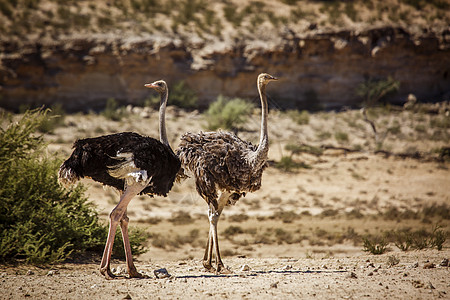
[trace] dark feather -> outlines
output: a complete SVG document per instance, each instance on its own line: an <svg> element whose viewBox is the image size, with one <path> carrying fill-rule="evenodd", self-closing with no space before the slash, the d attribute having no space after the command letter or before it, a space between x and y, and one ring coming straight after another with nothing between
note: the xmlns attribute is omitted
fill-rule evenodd
<svg viewBox="0 0 450 300"><path fill-rule="evenodd" d="M155 194L164 196L170 191L180 166L180 161L170 148L153 138L142 136L136 133L130 132L119 133L92 138L81 139L76 141L73 146L74 150L70 158L63 163L59 171L60 180L66 174L72 172L72 176L74 180L84 177L89 177L96 181L115 188L119 190L124 190L125 186L125 179L116 178L110 175L108 170L118 168L123 161L118 154L125 153L131 153L133 162L138 169L146 171L151 180L141 194Z"/></svg>
<svg viewBox="0 0 450 300"><path fill-rule="evenodd" d="M248 192L256 191L260 188L262 174L266 164L262 164L262 167L256 169L251 165L250 156L258 149L254 145L241 139L233 134L219 131L195 134L191 133L185 133L181 138L181 142L177 150L177 154L184 168L195 176L197 192L209 203L216 205L218 195L217 190L225 190L234 193L232 197L235 203L240 196Z"/></svg>

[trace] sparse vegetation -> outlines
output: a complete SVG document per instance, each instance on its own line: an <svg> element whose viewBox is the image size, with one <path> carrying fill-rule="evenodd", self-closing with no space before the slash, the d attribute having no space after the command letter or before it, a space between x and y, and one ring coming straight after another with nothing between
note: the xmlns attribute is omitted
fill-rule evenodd
<svg viewBox="0 0 450 300"><path fill-rule="evenodd" d="M190 88L186 85L184 81L181 81L168 88L170 91L170 100L168 105L174 105L181 108L188 109L193 109L197 108L197 103L198 99L195 91ZM159 98L158 101L159 103Z"/></svg>
<svg viewBox="0 0 450 300"><path fill-rule="evenodd" d="M312 167L307 164L302 162L297 162L293 159L291 154L291 156L285 156L281 157L280 161L276 162L275 167L285 172L293 172L293 170L301 168L309 169Z"/></svg>
<svg viewBox="0 0 450 300"><path fill-rule="evenodd" d="M100 223L96 212L93 206L84 195L84 188L80 185L67 190L57 184L57 170L61 161L54 157L46 155L43 140L43 136L36 133L37 128L48 118L47 111L35 110L26 112L17 122L12 122L0 131L0 202L0 261L4 262L23 261L34 264L43 264L60 262L71 256L83 254L87 251L97 251L101 254L107 235L107 227ZM131 231L130 236L131 245L135 255L144 252L143 242L146 236L139 231ZM117 242L114 247L114 253L123 253L123 243Z"/></svg>
<svg viewBox="0 0 450 300"><path fill-rule="evenodd" d="M235 36L261 34L257 27L264 24L266 30L277 30L281 24L296 26L303 20L313 23L313 28L320 26L344 27L350 23L364 22L372 25L380 21L407 26L421 21L433 22L444 26L449 23L448 3L442 0L428 1L403 0L399 2L385 2L377 0L351 2L325 1L285 0L279 2L280 10L273 10L263 2L256 1L239 4L231 2L196 0L150 0L115 1L111 4L90 0L81 3L56 0L42 1L14 1L0 1L0 13L5 21L0 28L0 34L7 36L25 36L30 33L38 35L46 33L55 36L69 32L80 33L101 33L112 31L123 34L149 32L184 34L195 34L201 37L208 35L222 36L224 27L230 26L236 34ZM305 96L307 108L313 110L321 105L315 100L311 92L306 91Z"/></svg>
<svg viewBox="0 0 450 300"><path fill-rule="evenodd" d="M119 104L116 99L112 98L109 98L106 103L105 109L101 113L104 117L113 121L119 121L124 117L127 115L126 111L124 107L120 107Z"/></svg>
<svg viewBox="0 0 450 300"><path fill-rule="evenodd" d="M295 122L299 125L307 125L309 122L309 115L308 111L304 110L300 111L296 110L290 110L286 112L289 117Z"/></svg>
<svg viewBox="0 0 450 300"><path fill-rule="evenodd" d="M231 99L227 99L223 96L219 96L217 100L210 105L205 115L207 122L207 128L210 130L216 130L220 128L227 130L236 130L240 129L242 125L246 123L246 117L248 117L253 110L254 107L252 103L244 101L245 100L237 98Z"/></svg>
<svg viewBox="0 0 450 300"><path fill-rule="evenodd" d="M384 237L374 236L376 237L363 237L363 250L371 253L372 254L377 255L385 253L387 251L387 247L388 243L385 239Z"/></svg>

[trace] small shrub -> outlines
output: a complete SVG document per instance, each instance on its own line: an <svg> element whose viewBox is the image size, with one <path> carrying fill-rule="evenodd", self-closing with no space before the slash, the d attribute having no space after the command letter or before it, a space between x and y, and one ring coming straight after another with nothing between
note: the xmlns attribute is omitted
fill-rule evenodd
<svg viewBox="0 0 450 300"><path fill-rule="evenodd" d="M335 209L326 209L322 211L320 215L322 217L334 217L338 215L339 213L339 211Z"/></svg>
<svg viewBox="0 0 450 300"><path fill-rule="evenodd" d="M300 215L292 211L277 211L279 212L275 212L271 217L271 219L275 219L282 220L283 223L291 223L299 219L300 219Z"/></svg>
<svg viewBox="0 0 450 300"><path fill-rule="evenodd" d="M411 233L409 231L403 230L404 231L399 231L394 233L394 242L397 247L401 250L404 251L408 251L411 247L413 242L413 238Z"/></svg>
<svg viewBox="0 0 450 300"><path fill-rule="evenodd" d="M289 151L293 154L291 155L297 155L301 153L306 153L318 156L322 155L323 151L321 148L308 145L304 144L300 145L294 144L288 144L285 146L285 150Z"/></svg>
<svg viewBox="0 0 450 300"><path fill-rule="evenodd" d="M223 234L227 239L231 238L236 235L244 233L243 229L239 226L229 226L224 230Z"/></svg>
<svg viewBox="0 0 450 300"><path fill-rule="evenodd" d="M304 110L300 111L296 110L289 110L288 112L287 110L287 115L295 122L299 125L305 125L309 123L309 115L308 111Z"/></svg>
<svg viewBox="0 0 450 300"><path fill-rule="evenodd" d="M285 172L291 172L295 169L303 168L307 169L311 169L311 166L308 165L302 162L300 162L300 163L293 160L291 156L283 156L280 160L279 162L276 162L275 167Z"/></svg>
<svg viewBox="0 0 450 300"><path fill-rule="evenodd" d="M56 128L64 124L65 112L61 104L55 104L55 105L51 107L51 109L47 115L47 118L46 118L42 121L38 127L38 130L43 133L49 133L53 132Z"/></svg>
<svg viewBox="0 0 450 300"><path fill-rule="evenodd" d="M281 228L276 228L274 233L276 240L277 243L280 244L286 243L288 244L292 244L293 242L293 237L291 233Z"/></svg>
<svg viewBox="0 0 450 300"><path fill-rule="evenodd" d="M169 222L173 223L175 225L184 225L193 223L195 221L190 215L188 212L180 211L175 213L174 213L171 219L169 219Z"/></svg>
<svg viewBox="0 0 450 300"><path fill-rule="evenodd" d="M349 138L348 140L348 134L344 132L336 132L334 136L337 142L338 141L339 143L343 143L348 142Z"/></svg>
<svg viewBox="0 0 450 300"><path fill-rule="evenodd" d="M375 255L383 254L387 251L387 247L388 243L386 242L384 238L376 237L371 238L369 237L363 237L363 251L369 252Z"/></svg>
<svg viewBox="0 0 450 300"><path fill-rule="evenodd" d="M186 85L184 81L180 81L175 84L170 88L168 105L172 105L176 106L180 108L188 109L192 109L197 108L198 97L195 92ZM159 104L159 99L158 102Z"/></svg>
<svg viewBox="0 0 450 300"><path fill-rule="evenodd" d="M247 116L252 112L254 107L252 103L249 103L240 98L236 98L229 100L222 96L219 96L217 100L210 105L206 113L207 127L210 130L216 130L220 128L227 130L236 130L247 121Z"/></svg>
<svg viewBox="0 0 450 300"><path fill-rule="evenodd" d="M319 140L325 140L331 138L332 134L329 132L320 132L316 135Z"/></svg>
<svg viewBox="0 0 450 300"><path fill-rule="evenodd" d="M245 214L236 214L238 215L233 215L229 217L229 221L234 222L240 222L247 221L249 218L249 216Z"/></svg>
<svg viewBox="0 0 450 300"><path fill-rule="evenodd" d="M113 98L109 98L107 101L105 108L101 114L106 118L111 120L114 121L120 121L126 114L126 112L124 108L119 106L118 102Z"/></svg>
<svg viewBox="0 0 450 300"><path fill-rule="evenodd" d="M443 244L445 243L448 233L442 230L440 226L437 225L433 230L429 243L431 248L436 247L437 250L442 250Z"/></svg>
<svg viewBox="0 0 450 300"><path fill-rule="evenodd" d="M423 229L415 231L412 235L412 246L414 249L421 250L427 248L430 244L429 233L424 229Z"/></svg>
<svg viewBox="0 0 450 300"><path fill-rule="evenodd" d="M380 80L372 79L368 79L363 83L360 84L356 89L356 94L364 98L365 104L363 104L367 107L372 106L389 94L390 94L398 90L400 85L399 81L395 80L389 76L387 79L378 79Z"/></svg>

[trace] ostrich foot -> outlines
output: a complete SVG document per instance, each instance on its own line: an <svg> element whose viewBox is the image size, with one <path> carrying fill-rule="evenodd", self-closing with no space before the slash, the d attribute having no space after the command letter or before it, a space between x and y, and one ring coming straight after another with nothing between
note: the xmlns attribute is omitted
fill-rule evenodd
<svg viewBox="0 0 450 300"><path fill-rule="evenodd" d="M232 274L233 272L228 268L223 265L218 265L217 269L216 274L224 274L222 275Z"/></svg>
<svg viewBox="0 0 450 300"><path fill-rule="evenodd" d="M132 269L128 269L129 278L149 278L149 276L145 275L142 274L137 271L136 268L130 268Z"/></svg>
<svg viewBox="0 0 450 300"><path fill-rule="evenodd" d="M109 267L104 267L100 269L100 273L104 276L105 276L105 278L109 280L115 279L118 277L112 273Z"/></svg>
<svg viewBox="0 0 450 300"><path fill-rule="evenodd" d="M211 263L205 260L204 262L203 260L203 265L205 269L209 272L214 273L216 273L216 269L211 265Z"/></svg>

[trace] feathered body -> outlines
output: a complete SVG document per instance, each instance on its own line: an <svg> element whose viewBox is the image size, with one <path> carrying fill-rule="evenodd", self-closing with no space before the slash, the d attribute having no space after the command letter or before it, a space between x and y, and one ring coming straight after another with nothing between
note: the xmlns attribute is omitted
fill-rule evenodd
<svg viewBox="0 0 450 300"><path fill-rule="evenodd" d="M120 191L124 191L127 180L144 181L151 178L147 185L139 194L142 194L166 196L173 184L176 174L180 167L180 161L170 148L154 138L143 136L133 132L123 132L119 133L92 138L81 139L76 141L73 146L74 150L70 158L63 163L60 169L59 174L60 181L65 184L72 183L80 178L87 177L92 179L105 185L113 187Z"/></svg>
<svg viewBox="0 0 450 300"><path fill-rule="evenodd" d="M115 188L120 192L120 201L111 212L109 216L110 223L107 239L100 266L100 271L108 280L117 277L110 270L111 255L117 227L120 225L123 241L129 277L144 277L136 269L132 259L131 246L129 241L127 208L132 198L138 194L158 195L166 196L172 186L180 167L180 161L169 146L165 125L165 112L168 95L167 83L161 80L144 86L154 89L160 93L159 125L160 141L153 138L144 136L131 132L125 132L97 137L77 140L73 146L73 154L61 166L59 172L59 181L65 185L73 183L83 177L89 177L96 181Z"/></svg>
<svg viewBox="0 0 450 300"><path fill-rule="evenodd" d="M266 85L270 82L277 79L269 74L263 73L258 76L257 85L260 96L262 109L260 141L258 147L254 146L249 142L243 140L231 133L226 132L186 133L181 137L181 141L177 150L177 154L182 164L182 173L186 171L188 176L193 175L199 195L207 202L209 207L208 214L210 225L208 240L203 261L203 265L207 270L215 272L226 272L220 254L217 231L217 225L224 206L235 204L247 192L257 191L261 186L262 174L267 165L268 147L269 149L267 122L268 115L267 98L265 92ZM217 267L215 268L211 265L213 249L215 253ZM180 178L185 175L180 173Z"/></svg>
<svg viewBox="0 0 450 300"><path fill-rule="evenodd" d="M253 192L257 190L261 187L261 180L263 171L267 165L267 152L257 163L252 158L257 149L257 147L248 142L241 139L232 133L219 131L220 132L201 132L197 134L189 133L185 133L181 138L181 142L177 150L177 154L185 170L196 178L196 188L198 193L206 200L208 204L213 204L216 209L217 207L218 190L230 192L232 195L227 204L234 204L243 195L247 192Z"/></svg>

